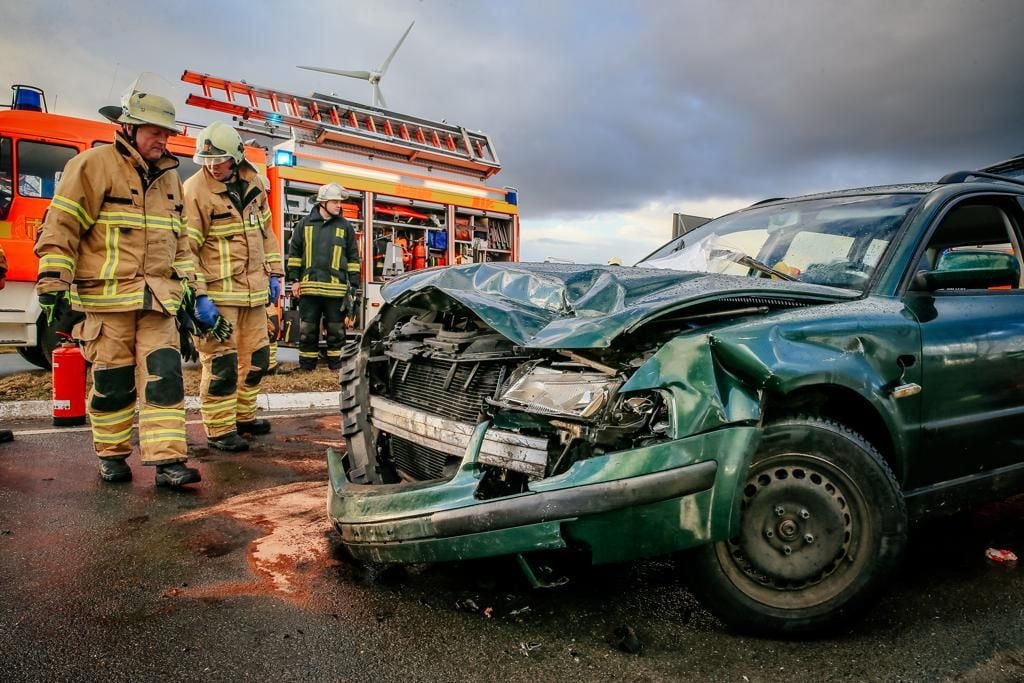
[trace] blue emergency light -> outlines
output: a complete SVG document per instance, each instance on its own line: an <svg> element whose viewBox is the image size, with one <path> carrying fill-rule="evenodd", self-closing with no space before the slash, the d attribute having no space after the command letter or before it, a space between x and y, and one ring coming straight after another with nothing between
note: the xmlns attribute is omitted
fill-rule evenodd
<svg viewBox="0 0 1024 683"><path fill-rule="evenodd" d="M13 94L11 107L13 110L34 111L41 112L45 111L45 104L42 90L33 86L19 85L12 85Z"/></svg>
<svg viewBox="0 0 1024 683"><path fill-rule="evenodd" d="M505 187L506 194L505 195L505 199L506 203L513 205L517 205L518 192L516 188L510 187Z"/></svg>
<svg viewBox="0 0 1024 683"><path fill-rule="evenodd" d="M294 153L288 150L276 150L274 156L274 166L295 166L295 157Z"/></svg>

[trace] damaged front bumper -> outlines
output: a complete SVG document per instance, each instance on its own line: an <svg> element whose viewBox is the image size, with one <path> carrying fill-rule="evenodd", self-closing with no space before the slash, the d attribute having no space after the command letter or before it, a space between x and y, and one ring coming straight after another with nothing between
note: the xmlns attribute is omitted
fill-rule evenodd
<svg viewBox="0 0 1024 683"><path fill-rule="evenodd" d="M532 482L528 492L480 501L476 496L482 475L479 465L496 443L507 449L529 448L484 422L474 428L458 446L464 455L457 474L449 480L379 485L355 485L347 480L342 454L330 449L327 454L329 477L328 515L351 553L359 559L398 563L450 561L573 547L587 549L594 564L669 553L733 535L739 514L737 493L760 435L757 426L733 426L649 446L601 455L576 462L563 474Z"/></svg>

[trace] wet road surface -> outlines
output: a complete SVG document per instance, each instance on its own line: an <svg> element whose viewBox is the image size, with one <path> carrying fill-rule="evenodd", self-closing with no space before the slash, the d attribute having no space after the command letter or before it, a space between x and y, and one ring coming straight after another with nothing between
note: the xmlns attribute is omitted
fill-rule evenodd
<svg viewBox="0 0 1024 683"><path fill-rule="evenodd" d="M982 553L990 546L1024 550L1024 496L914 527L907 563L881 602L845 634L826 640L791 642L745 638L730 634L691 598L682 579L686 557L589 569L559 589L529 590L512 561L500 560L404 568L365 566L346 559L325 519L325 447L341 445L337 415L317 413L273 417L274 433L258 438L248 454L208 452L196 415L190 414L189 439L205 481L189 492L154 489L151 470L132 459L134 482L107 486L97 479L88 431L52 430L45 421L15 424L16 442L0 445L0 677L4 680L263 680L342 681L418 680L971 681L1024 681L1024 568L990 565ZM623 626L632 627L642 649L637 655L618 648Z"/></svg>

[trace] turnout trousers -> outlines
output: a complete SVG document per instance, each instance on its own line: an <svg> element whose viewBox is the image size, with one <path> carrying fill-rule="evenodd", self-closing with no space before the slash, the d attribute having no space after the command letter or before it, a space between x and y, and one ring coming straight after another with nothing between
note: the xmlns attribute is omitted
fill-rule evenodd
<svg viewBox="0 0 1024 683"><path fill-rule="evenodd" d="M118 312L85 312L85 320L77 325L75 337L84 341L84 357L91 364L93 384L88 396L88 409L96 454L102 458L124 458L132 453L131 439L137 400L139 405L139 442L142 464L153 466L187 461L187 446L185 428L184 393L176 319L159 310Z"/></svg>
<svg viewBox="0 0 1024 683"><path fill-rule="evenodd" d="M202 339L197 347L202 367L200 390L200 410L208 437L216 437L235 431L237 422L250 422L256 419L256 402L261 382L269 367L268 319L265 306L251 307L236 307L217 305L221 315L233 325L232 335L225 341L219 341L211 336Z"/></svg>
<svg viewBox="0 0 1024 683"><path fill-rule="evenodd" d="M341 351L344 340L344 298L303 295L299 298L299 352L300 368L315 368L319 355L319 345L321 322L322 316L326 329L326 337L328 365L333 369L340 365Z"/></svg>

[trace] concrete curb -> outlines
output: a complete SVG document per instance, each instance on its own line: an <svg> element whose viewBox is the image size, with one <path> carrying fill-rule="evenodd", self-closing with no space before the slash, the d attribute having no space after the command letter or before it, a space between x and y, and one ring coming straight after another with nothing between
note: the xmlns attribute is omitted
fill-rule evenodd
<svg viewBox="0 0 1024 683"><path fill-rule="evenodd" d="M269 411L279 411L327 408L339 409L339 392L303 392L305 393L262 394L257 397L258 409ZM8 418L30 418L47 417L52 416L51 401L35 400L33 401L10 401L0 402L0 420ZM196 410L200 407L198 397L190 396L185 398L185 410Z"/></svg>

